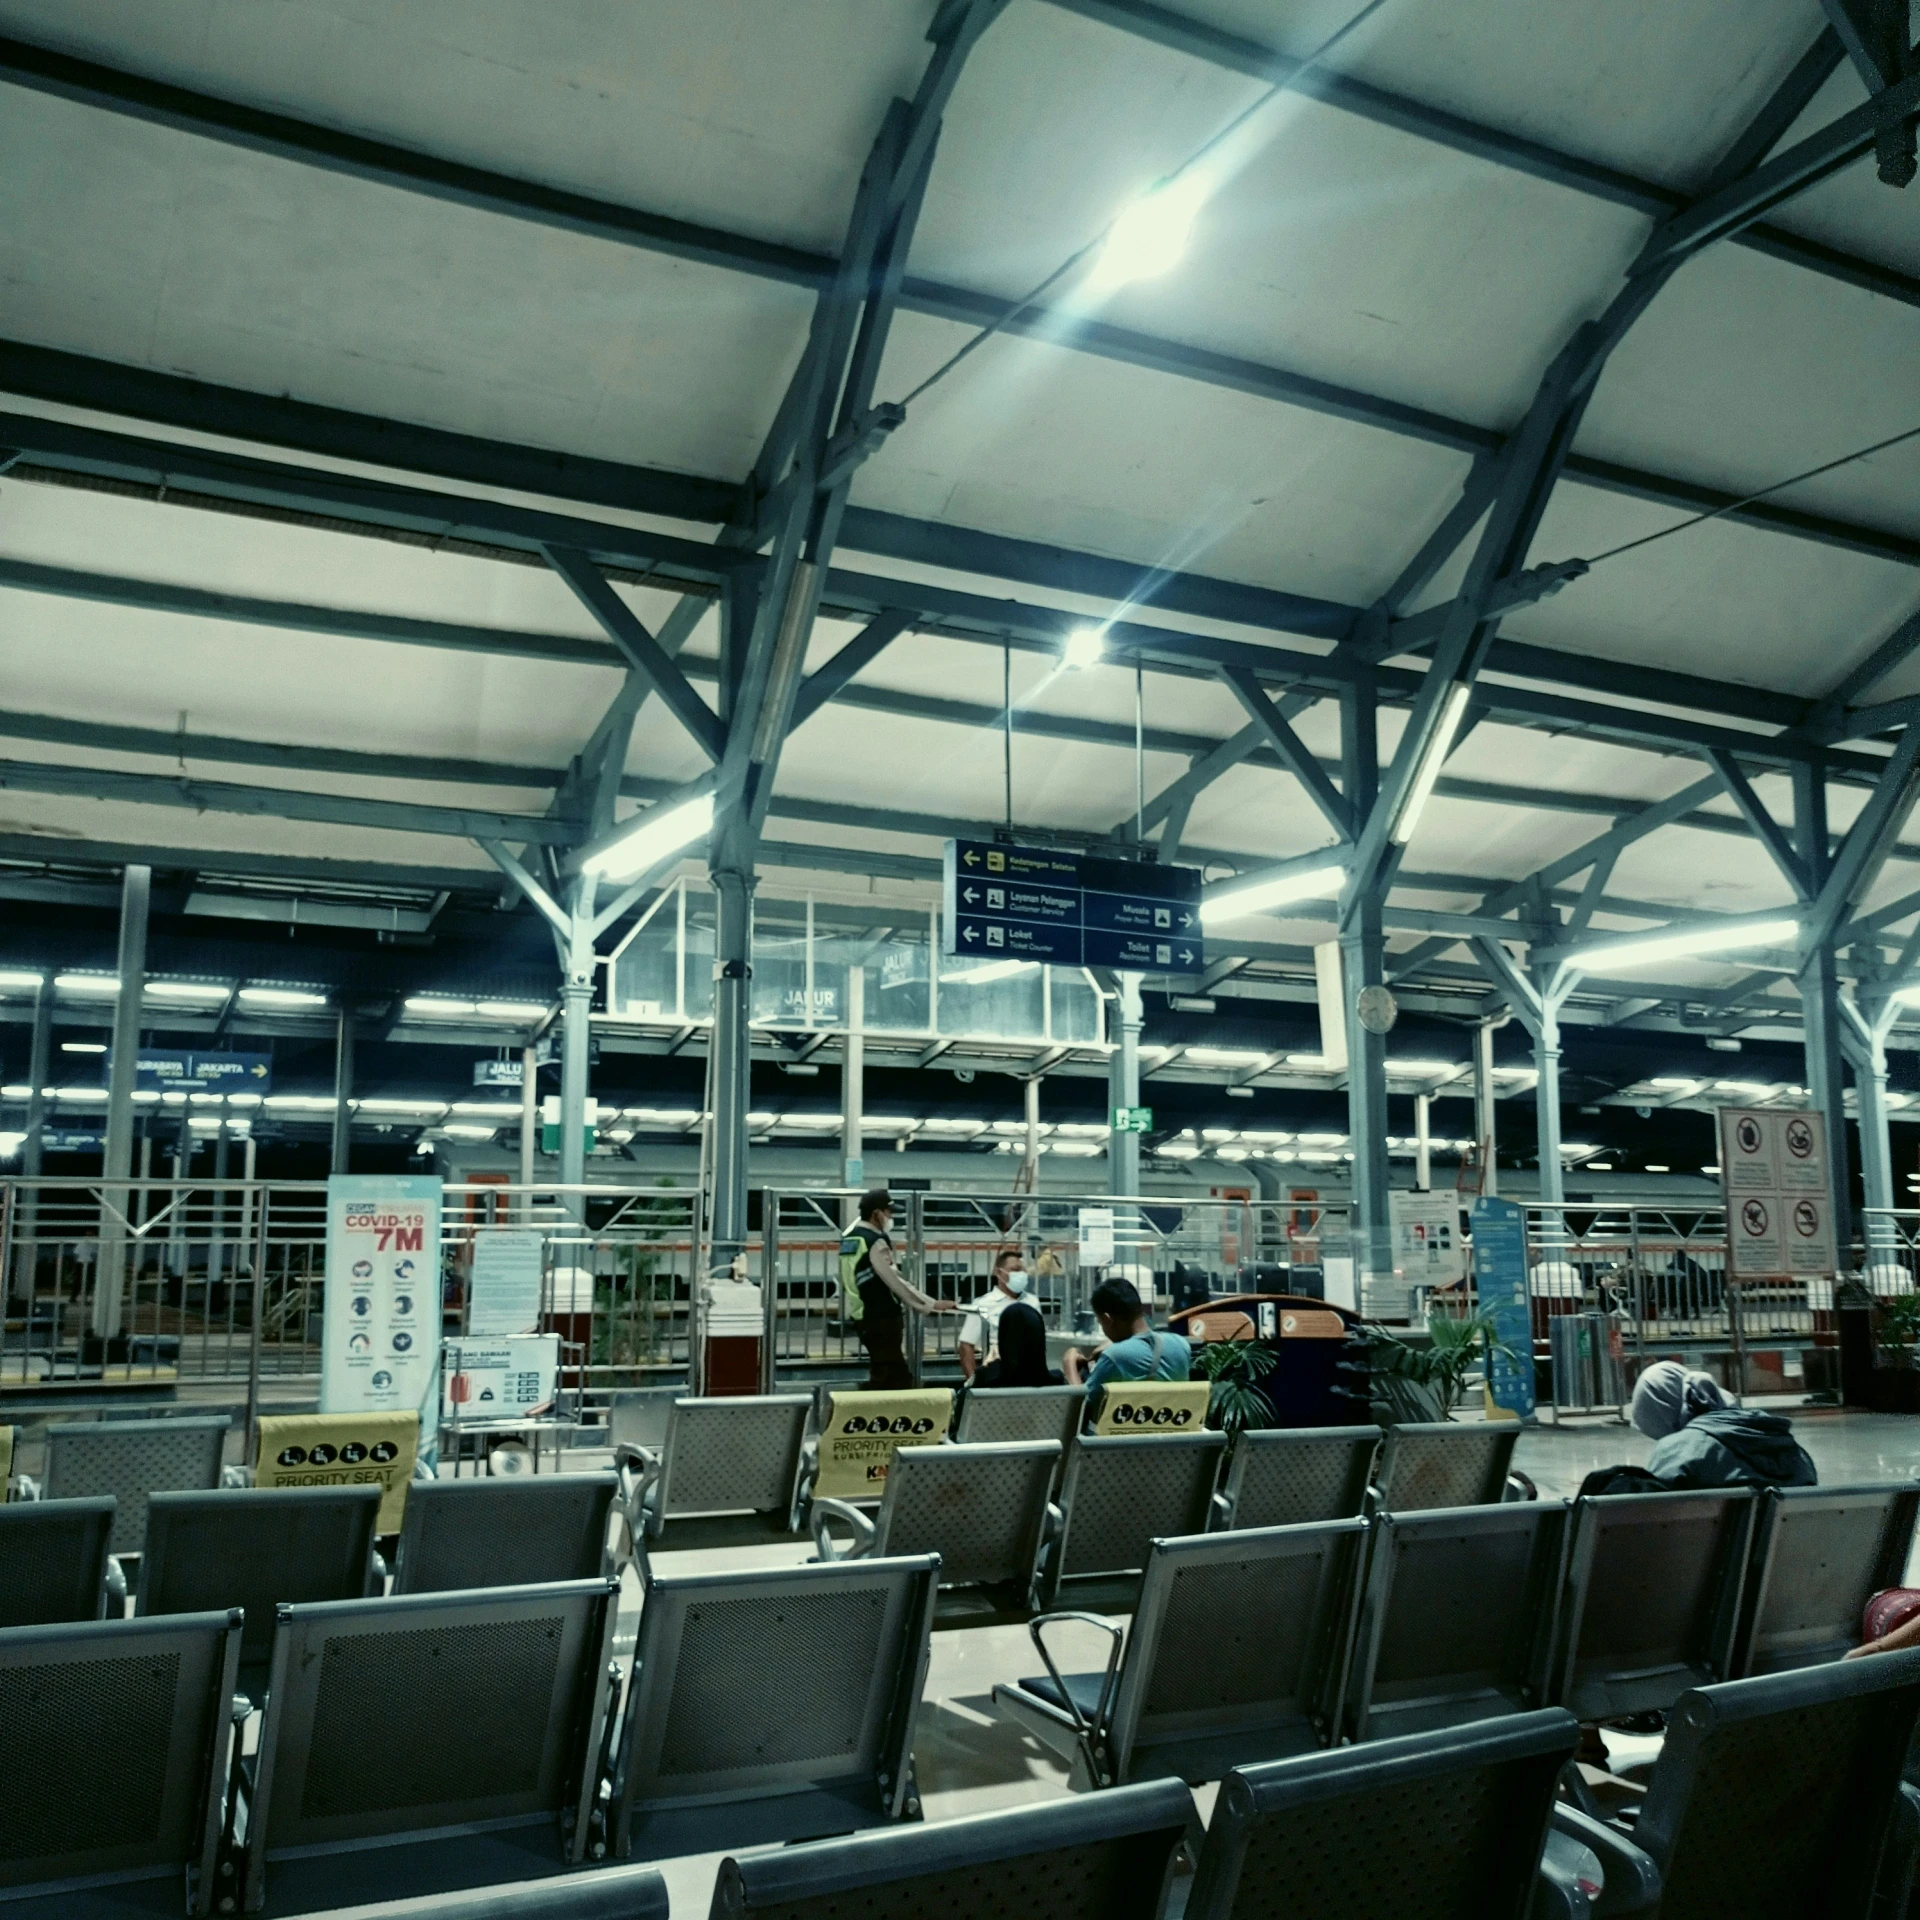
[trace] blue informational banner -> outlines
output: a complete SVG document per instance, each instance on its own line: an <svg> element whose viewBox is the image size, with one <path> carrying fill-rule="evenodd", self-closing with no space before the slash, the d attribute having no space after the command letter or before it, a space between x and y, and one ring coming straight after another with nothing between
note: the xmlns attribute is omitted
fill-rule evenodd
<svg viewBox="0 0 1920 1920"><path fill-rule="evenodd" d="M1202 875L1198 869L1135 862L992 842L954 840L945 849L945 951L963 957L1109 967L1143 972L1186 973L1205 969L1199 914Z"/></svg>
<svg viewBox="0 0 1920 1920"><path fill-rule="evenodd" d="M1484 1195L1476 1201L1471 1214L1474 1273L1480 1313L1493 1323L1493 1340L1509 1352L1492 1354L1488 1369L1489 1389L1494 1403L1526 1420L1535 1410L1533 1353L1524 1208L1514 1202Z"/></svg>
<svg viewBox="0 0 1920 1920"><path fill-rule="evenodd" d="M137 1059L136 1090L211 1092L220 1094L267 1093L272 1084L272 1056L267 1053L225 1051L195 1052L142 1048ZM111 1079L111 1051L103 1059L103 1077Z"/></svg>

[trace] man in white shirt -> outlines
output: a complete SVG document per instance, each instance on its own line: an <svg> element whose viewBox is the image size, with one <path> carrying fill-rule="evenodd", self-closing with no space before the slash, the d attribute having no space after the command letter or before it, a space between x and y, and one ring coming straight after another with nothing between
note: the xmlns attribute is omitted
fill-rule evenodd
<svg viewBox="0 0 1920 1920"><path fill-rule="evenodd" d="M997 1332L1000 1315L1008 1305L1025 1294L1029 1285L1020 1248L1004 1248L995 1255L991 1285L970 1303L959 1334L957 1353L964 1379L971 1381L978 1369L988 1363L997 1353Z"/></svg>

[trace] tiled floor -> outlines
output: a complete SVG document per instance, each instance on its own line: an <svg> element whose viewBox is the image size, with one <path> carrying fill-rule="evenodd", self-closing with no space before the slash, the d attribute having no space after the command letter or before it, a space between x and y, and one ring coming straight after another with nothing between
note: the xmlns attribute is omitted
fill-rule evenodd
<svg viewBox="0 0 1920 1920"><path fill-rule="evenodd" d="M1052 1754L993 1714L992 1686L1038 1670L1025 1627L989 1627L936 1634L915 1745L915 1761L927 1818L939 1821L1067 1793L1067 1770ZM1825 1409L1785 1408L1827 1485L1920 1477L1920 1420ZM1543 1498L1569 1497L1592 1468L1620 1462L1645 1463L1651 1445L1628 1426L1595 1419L1527 1430L1516 1451L1516 1462L1537 1481ZM670 1892L674 1920L704 1920L720 1856L716 1853L659 1863ZM661 1566L687 1571L793 1563L809 1558L809 1546L796 1544L664 1557ZM1070 1669L1104 1665L1106 1639L1094 1629L1069 1625L1049 1636L1062 1666ZM1196 1797L1203 1817L1209 1814L1215 1789L1206 1787Z"/></svg>

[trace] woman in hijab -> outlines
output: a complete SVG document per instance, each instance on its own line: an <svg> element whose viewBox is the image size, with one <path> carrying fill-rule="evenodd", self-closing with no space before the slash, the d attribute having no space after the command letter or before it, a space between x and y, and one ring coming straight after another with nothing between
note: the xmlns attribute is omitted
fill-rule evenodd
<svg viewBox="0 0 1920 1920"><path fill-rule="evenodd" d="M1047 1365L1045 1324L1036 1307L1017 1300L1007 1305L998 1320L998 1357L975 1375L971 1386L983 1389L1064 1385L1064 1373Z"/></svg>
<svg viewBox="0 0 1920 1920"><path fill-rule="evenodd" d="M1729 1487L1800 1487L1818 1484L1814 1461L1792 1437L1791 1423L1779 1414L1735 1408L1711 1376L1665 1359L1647 1368L1636 1385L1631 1402L1631 1423L1655 1443L1646 1472L1673 1490Z"/></svg>

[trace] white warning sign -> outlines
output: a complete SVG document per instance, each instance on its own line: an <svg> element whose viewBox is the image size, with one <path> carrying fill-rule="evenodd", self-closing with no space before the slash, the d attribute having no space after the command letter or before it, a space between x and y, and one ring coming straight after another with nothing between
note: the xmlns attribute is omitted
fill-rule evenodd
<svg viewBox="0 0 1920 1920"><path fill-rule="evenodd" d="M1773 1193L1728 1195L1728 1228L1731 1271L1735 1278L1781 1275L1786 1269L1781 1227L1781 1199Z"/></svg>
<svg viewBox="0 0 1920 1920"><path fill-rule="evenodd" d="M1727 1108L1718 1112L1723 1192L1728 1221L1729 1273L1734 1280L1831 1276L1837 1263L1823 1115L1811 1112Z"/></svg>

